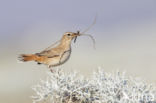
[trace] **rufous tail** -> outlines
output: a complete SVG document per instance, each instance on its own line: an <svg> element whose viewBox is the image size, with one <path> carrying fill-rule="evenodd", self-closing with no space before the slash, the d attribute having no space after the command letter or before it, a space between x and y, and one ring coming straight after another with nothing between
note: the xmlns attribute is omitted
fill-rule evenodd
<svg viewBox="0 0 156 103"><path fill-rule="evenodd" d="M38 56L34 54L22 54L19 56L19 60L22 61L26 62L29 61L36 61L38 58Z"/></svg>

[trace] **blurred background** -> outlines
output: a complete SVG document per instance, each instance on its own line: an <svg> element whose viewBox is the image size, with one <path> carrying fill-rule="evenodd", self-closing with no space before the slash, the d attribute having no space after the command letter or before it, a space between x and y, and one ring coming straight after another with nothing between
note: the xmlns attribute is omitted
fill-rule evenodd
<svg viewBox="0 0 156 103"><path fill-rule="evenodd" d="M71 57L68 62L57 68L62 68L66 72L78 71L83 75L89 77L95 69L96 70L100 65L106 72L118 71L126 71L128 75L144 78L148 83L156 83L156 10L156 0L84 0L22 0L1 0L0 3L0 103L33 103L30 97L35 92L30 88L34 85L38 84L40 80L46 78L48 69L43 65L36 65L36 62L20 63L16 60L19 54L28 53L36 53L46 48L56 41L60 39L64 32L70 31L75 32L78 30L82 31L88 27L93 21L96 14L98 15L96 24L86 33L93 35L96 40L96 50L94 50L92 41L87 37L79 37L76 43L72 43L72 51Z"/></svg>

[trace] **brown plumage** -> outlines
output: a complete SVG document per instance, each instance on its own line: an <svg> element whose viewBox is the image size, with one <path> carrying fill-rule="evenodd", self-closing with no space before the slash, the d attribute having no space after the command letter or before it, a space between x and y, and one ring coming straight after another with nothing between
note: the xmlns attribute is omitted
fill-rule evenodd
<svg viewBox="0 0 156 103"><path fill-rule="evenodd" d="M54 45L51 46L47 48L39 53L31 54L23 54L19 56L19 60L26 62L29 61L34 61L38 63L39 64L44 64L48 66L49 68L52 67L60 65L64 63L69 59L71 52L71 42L74 38L74 42L76 42L77 36L87 36L91 38L94 44L94 48L95 46L95 42L94 38L91 35L87 34L83 34L87 31L96 23L96 15L95 18L92 24L86 29L82 32L77 31L77 33L70 32L66 32L63 36L61 40L59 40L59 44L57 46L53 47ZM52 69L51 70L52 72Z"/></svg>
<svg viewBox="0 0 156 103"><path fill-rule="evenodd" d="M25 61L23 62L36 60L38 59L38 56L33 54L22 54L21 57L22 58L21 61Z"/></svg>
<svg viewBox="0 0 156 103"><path fill-rule="evenodd" d="M52 67L60 65L64 63L69 59L71 52L71 41L78 36L79 36L79 33L67 32L66 32L63 36L61 40L58 42L60 42L57 46L52 48L50 47L49 47L46 49L39 53L31 54L24 54L20 55L19 59L22 61L26 62L29 61L34 61L38 63L39 64L44 64L48 66L49 68Z"/></svg>

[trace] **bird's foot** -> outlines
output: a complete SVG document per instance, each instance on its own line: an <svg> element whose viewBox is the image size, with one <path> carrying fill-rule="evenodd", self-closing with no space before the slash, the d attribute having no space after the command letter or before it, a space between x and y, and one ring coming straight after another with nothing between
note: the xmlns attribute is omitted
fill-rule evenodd
<svg viewBox="0 0 156 103"><path fill-rule="evenodd" d="M55 73L55 70L51 69L50 70L51 73Z"/></svg>
<svg viewBox="0 0 156 103"><path fill-rule="evenodd" d="M55 72L51 67L53 66L49 65L48 68L49 68L51 73L55 73Z"/></svg>

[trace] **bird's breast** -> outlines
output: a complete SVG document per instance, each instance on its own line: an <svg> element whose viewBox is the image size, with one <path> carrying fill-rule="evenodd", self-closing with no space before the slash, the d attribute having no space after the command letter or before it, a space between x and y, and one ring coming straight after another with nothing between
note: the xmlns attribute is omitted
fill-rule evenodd
<svg viewBox="0 0 156 103"><path fill-rule="evenodd" d="M71 49L64 51L60 59L60 64L62 64L66 62L69 58L71 53Z"/></svg>

